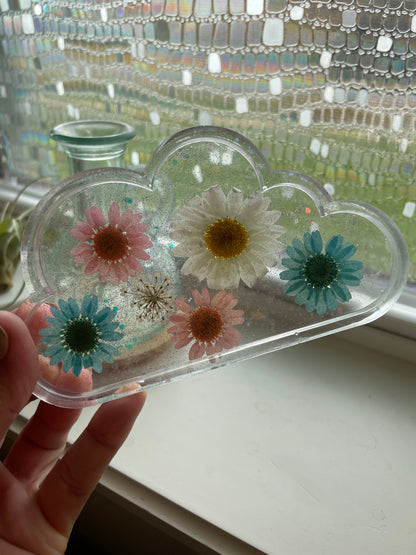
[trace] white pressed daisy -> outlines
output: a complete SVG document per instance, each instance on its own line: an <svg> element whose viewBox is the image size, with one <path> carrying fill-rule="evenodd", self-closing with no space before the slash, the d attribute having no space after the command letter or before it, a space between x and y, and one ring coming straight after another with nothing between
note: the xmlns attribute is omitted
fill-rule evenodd
<svg viewBox="0 0 416 555"><path fill-rule="evenodd" d="M284 247L278 240L284 230L283 226L275 225L281 212L268 210L270 199L263 196L259 190L244 201L242 192L233 190L226 196L220 186L215 186L203 192L201 196L194 196L190 201L188 206L180 207L177 212L178 219L172 222L171 238L179 244L172 249L175 256L188 258L180 271L185 275L191 274L200 280L207 279L207 287L215 289L237 288L240 278L247 286L252 287L257 278L264 276L270 267L274 266L277 261L273 253L280 251Z"/></svg>

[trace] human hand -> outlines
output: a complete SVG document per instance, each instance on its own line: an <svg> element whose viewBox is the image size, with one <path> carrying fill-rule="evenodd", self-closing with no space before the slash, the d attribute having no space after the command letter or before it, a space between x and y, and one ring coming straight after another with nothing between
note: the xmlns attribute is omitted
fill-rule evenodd
<svg viewBox="0 0 416 555"><path fill-rule="evenodd" d="M59 459L65 447L69 431L81 413L81 409L63 409L40 401L35 413L17 439L4 463L0 465L0 552L9 555L55 555L64 553L68 539L75 521L109 463L125 440L145 402L145 393L139 393L101 405L82 434L63 456ZM39 361L34 343L24 322L14 314L0 311L0 389L0 447L11 424L20 411L32 399L32 393L40 372Z"/></svg>

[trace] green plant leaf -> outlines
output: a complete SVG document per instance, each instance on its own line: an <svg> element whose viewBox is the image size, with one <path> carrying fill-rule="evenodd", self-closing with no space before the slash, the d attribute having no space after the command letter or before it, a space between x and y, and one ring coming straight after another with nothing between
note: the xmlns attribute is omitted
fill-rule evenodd
<svg viewBox="0 0 416 555"><path fill-rule="evenodd" d="M7 218L0 222L0 235L8 231L8 229L12 221L10 218Z"/></svg>

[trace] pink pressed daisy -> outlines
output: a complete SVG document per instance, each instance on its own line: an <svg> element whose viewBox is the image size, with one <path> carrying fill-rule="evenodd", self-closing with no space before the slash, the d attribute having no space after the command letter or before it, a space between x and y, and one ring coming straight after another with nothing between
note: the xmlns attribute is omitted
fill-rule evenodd
<svg viewBox="0 0 416 555"><path fill-rule="evenodd" d="M85 274L92 274L97 272L101 282L109 281L116 286L122 281L127 282L129 278L144 270L138 260L148 260L151 256L144 250L153 246L149 237L144 232L148 226L141 222L142 216L129 209L120 214L120 208L117 202L113 202L108 213L108 222L100 209L95 206L85 210L85 214L87 222L77 221L76 226L70 233L80 243L69 252L74 258L74 263L83 264L83 270Z"/></svg>
<svg viewBox="0 0 416 555"><path fill-rule="evenodd" d="M176 343L174 348L179 349L194 341L189 351L189 359L193 360L201 357L205 354L210 356L238 345L239 341L242 337L241 333L232 326L242 324L244 320L242 310L232 310L239 301L222 289L211 298L207 288L203 288L201 294L197 289L192 290L192 296L197 308L193 308L181 299L176 299L175 304L183 313L170 316L170 320L174 325L166 330L173 335L172 340Z"/></svg>

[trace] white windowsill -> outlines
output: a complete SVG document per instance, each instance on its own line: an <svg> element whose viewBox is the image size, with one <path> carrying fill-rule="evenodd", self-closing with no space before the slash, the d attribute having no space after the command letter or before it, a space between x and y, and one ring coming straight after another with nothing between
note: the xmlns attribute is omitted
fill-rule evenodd
<svg viewBox="0 0 416 555"><path fill-rule="evenodd" d="M146 406L131 435L104 476L103 482L111 491L214 550L227 555L253 553L249 546L270 554L307 555L366 553L412 555L416 544L413 518L416 508L416 488L414 484L416 417L414 365L400 358L380 353L345 339L339 334L273 353L149 391ZM89 419L94 409L86 409L71 436L72 442ZM22 414L27 418L34 408L28 408Z"/></svg>

